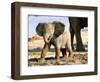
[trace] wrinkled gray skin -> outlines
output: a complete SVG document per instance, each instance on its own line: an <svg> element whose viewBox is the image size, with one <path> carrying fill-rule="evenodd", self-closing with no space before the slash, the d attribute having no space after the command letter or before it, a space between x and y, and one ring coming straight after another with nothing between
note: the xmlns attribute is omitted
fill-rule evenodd
<svg viewBox="0 0 100 82"><path fill-rule="evenodd" d="M88 19L84 17L85 18L80 17L82 18L76 17L69 17L70 26L71 40L71 45L73 50L74 50L73 43L74 36L75 34L76 42L76 51L85 51L85 48L82 41L81 33L81 29L83 29L83 28L88 26L87 23L87 21Z"/></svg>
<svg viewBox="0 0 100 82"><path fill-rule="evenodd" d="M57 22L47 23L39 23L36 28L36 31L38 35L43 36L45 44L44 45L43 49L41 53L41 60L44 61L45 61L45 55L48 51L49 50L51 45L54 45L55 49L55 54L57 63L59 64L60 62L60 50L62 53L64 58L66 59L66 57L71 56L73 55L72 52L71 44L70 37L70 33L68 27L64 27L66 26L62 23L60 22L55 21ZM67 52L66 54L67 50L69 53L69 55L67 56Z"/></svg>

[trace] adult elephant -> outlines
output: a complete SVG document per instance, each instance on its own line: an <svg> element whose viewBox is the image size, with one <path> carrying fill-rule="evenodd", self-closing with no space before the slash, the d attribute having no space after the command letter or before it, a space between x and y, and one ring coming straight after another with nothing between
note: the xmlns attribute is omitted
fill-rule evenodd
<svg viewBox="0 0 100 82"><path fill-rule="evenodd" d="M82 41L81 33L81 29L85 27L87 27L87 18L83 17L85 18L79 17L69 17L70 28L71 38L71 43L72 49L74 49L73 44L74 34L76 38L76 51L85 51L85 48Z"/></svg>
<svg viewBox="0 0 100 82"><path fill-rule="evenodd" d="M67 56L68 57L66 52L68 51L69 52L69 56L72 57L73 56L72 51L70 37L70 33L68 28L66 27L65 26L63 23L55 21L56 22L53 22L49 23L51 22L45 23L39 23L36 28L36 31L38 35L43 36L44 40L45 43L41 53L41 62L45 62L45 56L50 48L51 45L53 45L55 49L56 63L59 64L60 64L60 50L62 53L65 60Z"/></svg>

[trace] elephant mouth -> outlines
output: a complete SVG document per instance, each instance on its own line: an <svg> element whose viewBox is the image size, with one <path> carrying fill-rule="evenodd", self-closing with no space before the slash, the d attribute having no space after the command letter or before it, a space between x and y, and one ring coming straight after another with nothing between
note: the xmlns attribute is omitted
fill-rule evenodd
<svg viewBox="0 0 100 82"><path fill-rule="evenodd" d="M44 41L47 43L49 43L51 40L51 38L49 38Z"/></svg>
<svg viewBox="0 0 100 82"><path fill-rule="evenodd" d="M52 36L47 37L49 38L45 38L45 42L48 43L52 40Z"/></svg>
<svg viewBox="0 0 100 82"><path fill-rule="evenodd" d="M44 41L47 43L49 43L53 37L53 34L49 34L51 35L46 34L44 37Z"/></svg>

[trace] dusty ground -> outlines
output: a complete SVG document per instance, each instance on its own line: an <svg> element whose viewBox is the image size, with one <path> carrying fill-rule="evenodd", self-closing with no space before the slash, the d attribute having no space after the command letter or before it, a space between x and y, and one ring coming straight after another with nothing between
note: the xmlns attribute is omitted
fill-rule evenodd
<svg viewBox="0 0 100 82"><path fill-rule="evenodd" d="M28 66L35 66L39 65L37 66L44 65L56 65L55 52L53 47L52 45L50 51L46 54L45 59L46 59L45 63L41 63L40 61L41 51L43 47L44 43L43 38L37 35L34 35L30 40L29 38L28 45ZM78 52L74 51L74 57L72 58L66 58L66 59L65 61L62 57L62 53L60 53L61 58L60 59L61 66L62 65L67 65L80 64L84 64L88 63L88 52L87 51L85 52ZM89 32L85 29L83 30L82 31L82 36L81 34L83 42L86 50L88 50L88 36L87 32ZM76 42L74 39L74 44L76 44Z"/></svg>

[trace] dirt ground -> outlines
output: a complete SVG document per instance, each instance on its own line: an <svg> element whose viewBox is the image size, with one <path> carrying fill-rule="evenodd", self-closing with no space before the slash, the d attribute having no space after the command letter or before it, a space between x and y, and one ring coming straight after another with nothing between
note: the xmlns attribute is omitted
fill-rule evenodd
<svg viewBox="0 0 100 82"><path fill-rule="evenodd" d="M28 66L39 66L43 65L41 66L46 65L56 65L55 52L54 48L52 45L50 50L45 56L45 60L46 58L45 63L41 63L40 60L41 55L41 51L44 45L44 43L43 38L37 35L35 35L29 39L28 42ZM63 59L62 54L61 52L60 54L60 58L61 56L60 61L60 65L71 65L75 64L73 65L78 64L87 64L88 62L88 51L87 53L88 49L88 35L87 31L88 33L87 29L83 29L85 30L82 30L81 36L82 36L83 43L85 47L86 51L84 52L77 52L75 51L73 52L74 56L73 58L67 57L69 58ZM75 38L74 40L74 44L76 44ZM75 45L74 47L76 47Z"/></svg>

